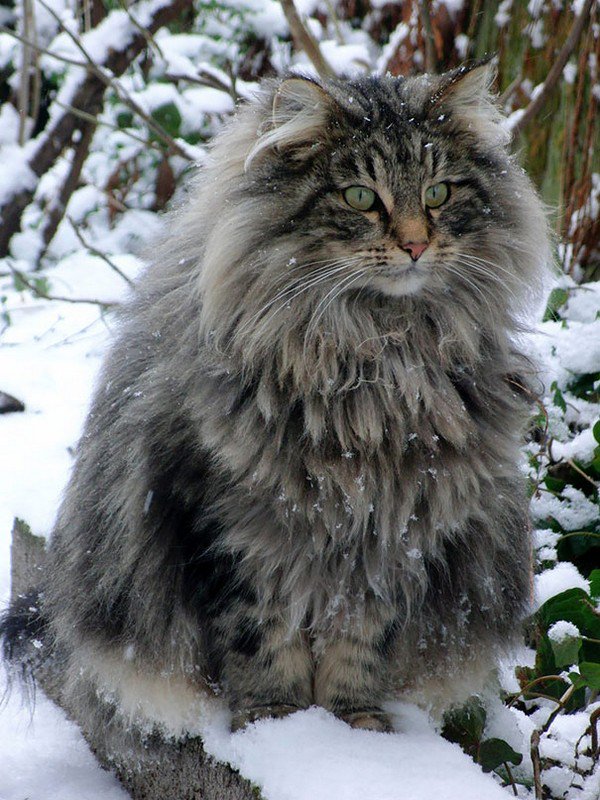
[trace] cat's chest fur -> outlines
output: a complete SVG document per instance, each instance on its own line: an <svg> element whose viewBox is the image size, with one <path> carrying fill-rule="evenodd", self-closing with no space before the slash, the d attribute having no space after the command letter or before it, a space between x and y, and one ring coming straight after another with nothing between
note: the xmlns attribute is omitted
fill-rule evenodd
<svg viewBox="0 0 600 800"><path fill-rule="evenodd" d="M289 382L274 380L275 371L264 369L245 384L231 373L213 379L203 430L211 448L232 472L234 482L255 502L260 498L285 528L299 529L306 525L334 539L382 535L383 539L405 534L418 517L426 516L431 525L449 527L463 518L465 498L478 492L481 458L473 450L486 429L479 419L485 408L474 409L475 379L458 368L453 372L408 361L401 351L389 349L378 361L348 360L303 392ZM460 383L471 385L471 400L467 404ZM462 469L462 478L457 479L456 467Z"/></svg>

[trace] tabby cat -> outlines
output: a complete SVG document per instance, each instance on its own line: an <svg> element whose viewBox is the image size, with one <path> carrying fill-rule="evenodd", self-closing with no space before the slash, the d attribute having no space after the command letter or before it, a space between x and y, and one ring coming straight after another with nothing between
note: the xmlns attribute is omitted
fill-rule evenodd
<svg viewBox="0 0 600 800"><path fill-rule="evenodd" d="M529 603L530 557L526 497L519 452L528 407L527 362L518 347L524 312L537 294L549 255L544 211L527 177L507 152L508 135L489 91L490 67L480 63L437 76L319 81L295 76L266 84L214 142L208 163L121 316L120 330L100 377L54 532L40 597L19 599L4 621L5 650L17 663L32 660L34 672L59 663L63 696L78 718L178 736L197 730L203 698L219 692L231 708L233 729L264 716L280 716L317 703L355 727L390 730L385 702L401 694L431 704L452 702L488 668L497 650L512 638Z"/></svg>

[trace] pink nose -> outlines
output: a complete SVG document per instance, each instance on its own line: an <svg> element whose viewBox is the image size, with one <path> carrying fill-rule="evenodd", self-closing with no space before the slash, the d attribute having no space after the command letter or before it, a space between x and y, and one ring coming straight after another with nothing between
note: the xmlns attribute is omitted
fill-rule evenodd
<svg viewBox="0 0 600 800"><path fill-rule="evenodd" d="M408 242L401 244L401 249L409 253L412 260L417 261L428 246L428 242Z"/></svg>

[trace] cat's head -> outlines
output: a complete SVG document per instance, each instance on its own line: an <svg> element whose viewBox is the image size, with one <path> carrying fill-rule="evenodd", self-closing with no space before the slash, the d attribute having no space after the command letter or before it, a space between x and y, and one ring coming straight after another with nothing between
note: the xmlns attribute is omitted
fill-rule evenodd
<svg viewBox="0 0 600 800"><path fill-rule="evenodd" d="M216 146L213 171L216 194L228 195L207 245L204 285L209 303L233 297L243 287L237 316L245 333L282 315L281 307L297 309L296 321L319 306L321 315L337 313L335 304L358 292L363 303L410 298L411 302L460 304L475 307L474 316L485 316L495 309L516 309L537 285L542 264L548 261L547 226L542 206L524 173L507 152L509 136L490 93L491 70L488 64L476 64L441 75L411 78L375 77L321 82L294 76L266 86L261 97L242 114Z"/></svg>

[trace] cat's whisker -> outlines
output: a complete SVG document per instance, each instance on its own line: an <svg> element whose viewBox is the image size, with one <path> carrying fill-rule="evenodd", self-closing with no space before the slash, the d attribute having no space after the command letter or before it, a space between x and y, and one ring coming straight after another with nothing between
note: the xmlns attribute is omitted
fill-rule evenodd
<svg viewBox="0 0 600 800"><path fill-rule="evenodd" d="M262 320L260 327L263 327L268 321L272 321L275 316L283 309L287 307L299 296L305 292L328 280L335 275L348 269L351 264L345 262L344 264L319 275L315 279L310 279L303 284L295 284L284 292L280 293L279 300L289 292L293 292L290 297L287 297L281 304ZM271 302L267 305L266 312L275 303Z"/></svg>
<svg viewBox="0 0 600 800"><path fill-rule="evenodd" d="M469 253L457 253L457 257L464 260L468 260L480 265L491 268L492 272L489 274L500 281L502 280L493 271L499 271L507 275L514 281L524 286L525 282L522 278L498 263Z"/></svg>
<svg viewBox="0 0 600 800"><path fill-rule="evenodd" d="M345 269L347 263L352 259L344 258L340 258L333 260L328 260L317 270L311 271L308 276L301 276L285 287L260 308L256 313L239 328L238 335L242 334L255 322L263 315L279 300L283 298L287 294L300 290L293 297L285 300L283 307L289 302L304 291L343 269ZM308 268L315 262L309 263L301 266ZM301 282L305 279L304 283Z"/></svg>
<svg viewBox="0 0 600 800"><path fill-rule="evenodd" d="M321 300L315 309L306 330L304 349L306 351L312 330L316 328L320 319L323 317L327 310L340 294L347 289L368 271L373 267L369 264L364 267L340 280ZM319 311L320 306L324 306L320 312ZM328 302L326 298L330 298Z"/></svg>
<svg viewBox="0 0 600 800"><path fill-rule="evenodd" d="M518 298L514 290L509 287L501 276L495 274L494 272L478 263L463 258L460 262L456 262L458 266L465 266L469 271L470 275L477 274L491 281L502 288L504 292L516 302L518 302Z"/></svg>
<svg viewBox="0 0 600 800"><path fill-rule="evenodd" d="M450 265L446 265L446 267L449 271L462 280L469 286L476 291L486 305L492 317L494 313L490 301L486 296L482 289L466 274Z"/></svg>

